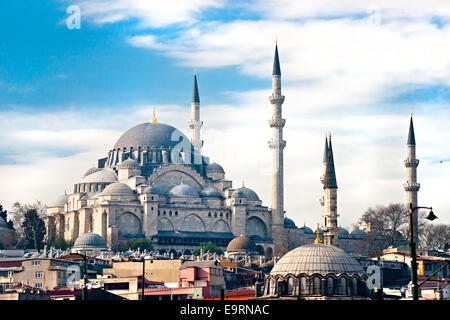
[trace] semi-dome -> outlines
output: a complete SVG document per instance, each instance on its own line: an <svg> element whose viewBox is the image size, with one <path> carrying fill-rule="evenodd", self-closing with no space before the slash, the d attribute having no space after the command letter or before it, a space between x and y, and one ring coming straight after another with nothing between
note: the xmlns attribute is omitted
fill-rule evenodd
<svg viewBox="0 0 450 320"><path fill-rule="evenodd" d="M156 146L154 147L173 148L182 141L184 141L182 145L191 150L191 144L189 139L177 129L169 125L160 123L152 123L148 122L135 126L124 133L117 141L114 146L114 149L121 149L125 148L130 149L131 147L135 149Z"/></svg>
<svg viewBox="0 0 450 320"><path fill-rule="evenodd" d="M94 167L91 168L87 170L83 176L83 178L84 178L89 175L98 171L104 170L100 168L98 168L94 166Z"/></svg>
<svg viewBox="0 0 450 320"><path fill-rule="evenodd" d="M222 173L224 173L224 170L222 166L214 162L212 163L207 165L206 168L206 172Z"/></svg>
<svg viewBox="0 0 450 320"><path fill-rule="evenodd" d="M295 228L293 229L297 228L293 220L290 219L286 217L284 219L284 227L287 228Z"/></svg>
<svg viewBox="0 0 450 320"><path fill-rule="evenodd" d="M129 158L119 164L119 169L139 169L140 167L140 166L136 160Z"/></svg>
<svg viewBox="0 0 450 320"><path fill-rule="evenodd" d="M318 243L301 246L290 251L283 256L275 265L269 275L279 275L283 276L290 274L296 276L303 274L310 276L314 274L319 274L323 276L330 274L338 275L345 274L349 276L355 275L362 276L364 275L364 270L358 261L343 250L335 246Z"/></svg>
<svg viewBox="0 0 450 320"><path fill-rule="evenodd" d="M163 195L164 193L161 187L153 183L152 184L144 189L144 193L148 193L157 194Z"/></svg>
<svg viewBox="0 0 450 320"><path fill-rule="evenodd" d="M357 238L365 238L367 236L366 232L360 229L356 229L352 231L350 235L352 236L350 237Z"/></svg>
<svg viewBox="0 0 450 320"><path fill-rule="evenodd" d="M102 196L111 195L117 195L124 196L133 195L133 190L127 185L123 183L117 182L110 184L105 188L101 194Z"/></svg>
<svg viewBox="0 0 450 320"><path fill-rule="evenodd" d="M304 226L299 228L300 229L304 230L305 234L312 234L314 233L313 230L305 225Z"/></svg>
<svg viewBox="0 0 450 320"><path fill-rule="evenodd" d="M250 189L245 187L241 187L233 192L231 196L231 197L236 198L246 198L252 200L260 200L258 196L254 191Z"/></svg>
<svg viewBox="0 0 450 320"><path fill-rule="evenodd" d="M88 232L83 234L77 238L74 244L73 249L80 249L84 250L95 249L107 249L105 240L98 234L92 232Z"/></svg>
<svg viewBox="0 0 450 320"><path fill-rule="evenodd" d="M68 200L68 196L65 194L57 197L50 205L50 207L64 207Z"/></svg>
<svg viewBox="0 0 450 320"><path fill-rule="evenodd" d="M187 184L181 183L170 190L170 195L176 197L199 197L199 195L195 189Z"/></svg>
<svg viewBox="0 0 450 320"><path fill-rule="evenodd" d="M254 242L248 237L244 235L241 235L231 240L228 245L226 250L228 253L233 252L252 252L256 251L256 246Z"/></svg>
<svg viewBox="0 0 450 320"><path fill-rule="evenodd" d="M116 175L111 171L102 169L98 171L94 172L87 176L82 179L81 183L110 183L117 182L118 180Z"/></svg>
<svg viewBox="0 0 450 320"><path fill-rule="evenodd" d="M203 189L200 191L200 195L201 197L212 198L222 198L222 196L220 192L215 188L211 186L207 186L207 187Z"/></svg>

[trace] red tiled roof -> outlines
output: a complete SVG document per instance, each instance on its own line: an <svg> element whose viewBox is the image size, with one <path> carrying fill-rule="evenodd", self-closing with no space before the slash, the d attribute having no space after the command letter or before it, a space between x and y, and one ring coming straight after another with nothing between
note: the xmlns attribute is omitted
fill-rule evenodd
<svg viewBox="0 0 450 320"><path fill-rule="evenodd" d="M21 260L17 260L15 261L0 261L0 267L17 267L22 266L22 262Z"/></svg>
<svg viewBox="0 0 450 320"><path fill-rule="evenodd" d="M66 255L65 255L55 258L58 259L66 259L70 260L71 259L84 259L84 255L83 255L76 253L71 253ZM100 260L94 257L87 256L87 259L93 259Z"/></svg>

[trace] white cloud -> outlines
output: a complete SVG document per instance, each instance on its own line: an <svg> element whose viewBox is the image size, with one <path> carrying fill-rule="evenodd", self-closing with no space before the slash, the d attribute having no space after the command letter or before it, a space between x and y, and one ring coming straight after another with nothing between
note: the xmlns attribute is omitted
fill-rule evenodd
<svg viewBox="0 0 450 320"><path fill-rule="evenodd" d="M113 23L125 20L134 19L138 19L142 27L164 27L169 25L181 23L186 24L192 24L197 20L197 16L205 10L211 8L218 8L223 6L224 0L171 0L159 1L155 0L151 1L133 0L91 0L87 1L81 1L77 4L81 6L81 13L98 24Z"/></svg>

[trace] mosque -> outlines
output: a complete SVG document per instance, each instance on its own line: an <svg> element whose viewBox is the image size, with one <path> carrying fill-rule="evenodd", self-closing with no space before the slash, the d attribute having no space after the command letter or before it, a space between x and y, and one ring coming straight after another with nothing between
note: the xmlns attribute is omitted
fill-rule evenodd
<svg viewBox="0 0 450 320"><path fill-rule="evenodd" d="M314 231L306 226L298 228L293 221L285 216L284 205L283 156L286 141L282 139L285 121L282 117L282 105L285 98L281 93L281 72L277 47L276 45L272 76L272 93L269 99L272 106L272 117L269 122L273 137L268 143L272 160L271 191L271 207L264 205L256 192L247 186L233 187L233 181L226 179L224 168L201 153L203 142L201 138L200 99L196 74L194 78L191 107L191 119L188 124L191 132L190 139L173 126L157 122L154 109L151 121L137 125L123 134L104 158L98 159L96 166L86 171L71 193L62 195L49 205L44 219L49 242L61 236L73 244L80 236L85 244L86 239L102 238L110 250L115 250L120 242L130 238L150 238L155 251L160 254L167 253L176 257L192 253L201 243L211 241L225 250L231 240L242 235L249 237L255 244L257 251L269 258L276 256L280 257L293 248L313 243L317 236ZM323 194L320 202L322 209L321 227L315 231L327 244L341 247L350 252L361 248L367 236L365 231L357 229L350 233L337 225L337 186L331 137L326 137L323 162L323 175L320 180L323 186ZM416 184L407 188L417 188Z"/></svg>

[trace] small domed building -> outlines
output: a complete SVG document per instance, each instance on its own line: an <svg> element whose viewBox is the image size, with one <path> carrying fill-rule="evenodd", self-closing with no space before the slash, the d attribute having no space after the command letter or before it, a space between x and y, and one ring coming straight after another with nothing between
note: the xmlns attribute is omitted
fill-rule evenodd
<svg viewBox="0 0 450 320"><path fill-rule="evenodd" d="M264 294L264 298L299 299L366 299L369 293L365 283L367 276L359 262L340 248L330 245L323 244L318 241L314 243L301 246L290 251L279 260L275 264L269 275L265 277Z"/></svg>
<svg viewBox="0 0 450 320"><path fill-rule="evenodd" d="M83 234L77 238L75 242L71 251L75 253L85 254L89 256L97 256L104 252L108 251L105 240L101 236L97 234L92 232L87 233Z"/></svg>
<svg viewBox="0 0 450 320"><path fill-rule="evenodd" d="M261 255L265 255L261 247L258 248L254 241L250 238L244 235L239 235L241 236L235 238L229 242L225 254L226 258L230 261L237 261L243 259L247 260L249 256L251 260L252 260Z"/></svg>

